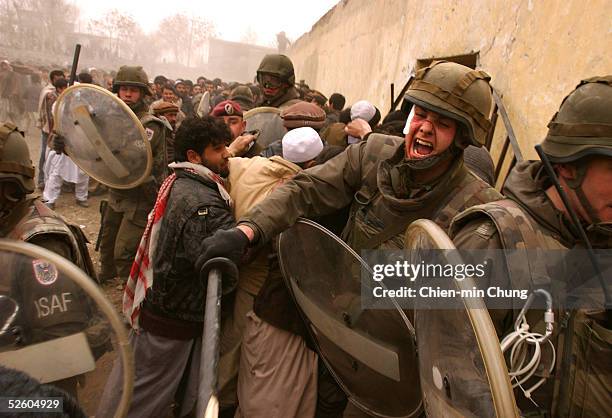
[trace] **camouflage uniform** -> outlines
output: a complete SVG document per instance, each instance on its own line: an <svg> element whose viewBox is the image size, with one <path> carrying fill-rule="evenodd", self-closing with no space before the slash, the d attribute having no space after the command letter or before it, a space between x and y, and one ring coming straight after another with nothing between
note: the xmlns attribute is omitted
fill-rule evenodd
<svg viewBox="0 0 612 418"><path fill-rule="evenodd" d="M68 223L60 216L44 205L38 197L26 195L34 191L34 168L31 163L27 146L22 135L13 124L5 123L0 126L0 182L15 182L22 189L22 198L7 210L3 208L0 218L0 237L18 240L40 246L54 252L76 264L90 276L95 279L95 272L86 245L87 240L79 227ZM39 307L51 305L49 301L54 299L61 300L57 294L67 294L71 302L58 309L54 306L48 309L24 309L24 329L26 344L40 342L81 331L87 327L93 315L92 309L80 288L70 280L63 279L62 283L51 288L35 283L25 282L17 284L22 298L26 293ZM98 355L108 341L107 335L103 328L85 330L92 348ZM80 376L53 382L58 386L76 396L76 386ZM31 303L24 303L26 308L34 305Z"/></svg>
<svg viewBox="0 0 612 418"><path fill-rule="evenodd" d="M539 161L526 161L517 165L511 172L503 190L508 199L470 208L453 219L449 234L458 249L540 249L551 250L584 248L576 229L564 214L552 204L545 191L553 185ZM539 404L539 408L524 397L520 390L515 391L518 407L529 416L598 417L608 416L612 383L612 371L610 360L612 353L612 334L602 323L603 312L599 311L569 311L563 308L563 298L553 293L557 328L552 340L556 347L557 361L552 377L531 396ZM591 79L583 82L565 100L549 125L549 133L541 147L553 163L577 163L577 167L584 167L582 158L591 155L606 155L612 158L612 118L612 77ZM551 273L554 266L544 266L545 272L533 270L529 263L512 263L508 261L494 277L503 277L506 282L494 284L506 288L550 287L551 282L541 277L559 277ZM489 310L499 336L510 330L519 311ZM609 249L612 245L612 233L603 238L587 230L594 248ZM541 311L529 311L526 318L537 333L544 331ZM570 184L587 209L590 205L581 196L580 180L574 184ZM536 372L535 377L551 377L542 365ZM548 363L552 352L544 345L544 363ZM566 266L563 277L567 277L572 266Z"/></svg>
<svg viewBox="0 0 612 418"><path fill-rule="evenodd" d="M166 158L165 138L166 126L162 121L149 113L149 109L143 101L145 94L150 93L147 83L148 79L141 67L129 67L125 66L120 68L114 81L113 91L117 93L121 85L137 86L141 88L142 95L140 101L130 108L141 121L151 146L154 161L150 179L140 186L125 190L110 188L109 200L104 219L100 244L101 264L100 280L103 281L118 276L125 282L129 274L141 236L146 225L148 213L152 210L155 200L158 188L168 173Z"/></svg>

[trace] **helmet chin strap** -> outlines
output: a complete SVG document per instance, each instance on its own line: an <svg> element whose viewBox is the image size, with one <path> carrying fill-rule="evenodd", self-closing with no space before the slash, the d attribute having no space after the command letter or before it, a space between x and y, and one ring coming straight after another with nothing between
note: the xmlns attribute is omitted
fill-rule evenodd
<svg viewBox="0 0 612 418"><path fill-rule="evenodd" d="M590 219L590 224L597 224L601 223L601 220L594 209L584 193L582 186L581 188L586 172L587 164L584 162L578 162L576 165L576 179L566 179L566 182L570 188L574 191L580 203L587 213Z"/></svg>

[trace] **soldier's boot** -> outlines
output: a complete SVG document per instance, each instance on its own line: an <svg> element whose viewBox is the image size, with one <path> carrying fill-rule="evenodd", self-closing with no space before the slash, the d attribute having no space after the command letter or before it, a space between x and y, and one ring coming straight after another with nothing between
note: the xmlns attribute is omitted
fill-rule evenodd
<svg viewBox="0 0 612 418"><path fill-rule="evenodd" d="M141 238L145 228L142 226L137 225L132 221L127 219L127 217L123 217L117 235L114 254L114 260L118 276L123 284L127 281Z"/></svg>
<svg viewBox="0 0 612 418"><path fill-rule="evenodd" d="M109 205L106 209L104 221L101 234L102 234L100 245L100 256L101 268L99 276L100 284L117 277L117 271L114 258L115 249L117 234L119 230L123 216L122 213L113 211Z"/></svg>

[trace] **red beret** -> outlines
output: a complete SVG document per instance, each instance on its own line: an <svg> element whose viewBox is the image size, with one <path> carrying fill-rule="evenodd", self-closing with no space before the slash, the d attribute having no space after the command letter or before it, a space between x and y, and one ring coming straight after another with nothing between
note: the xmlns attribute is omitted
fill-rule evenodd
<svg viewBox="0 0 612 418"><path fill-rule="evenodd" d="M233 116L238 116L242 117L243 115L242 110L240 106L237 102L230 100L226 100L221 102L216 106L214 108L211 113L212 117Z"/></svg>

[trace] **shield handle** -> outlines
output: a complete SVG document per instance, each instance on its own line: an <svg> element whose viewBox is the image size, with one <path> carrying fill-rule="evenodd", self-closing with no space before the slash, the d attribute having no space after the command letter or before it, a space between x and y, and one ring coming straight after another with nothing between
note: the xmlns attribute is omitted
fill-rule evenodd
<svg viewBox="0 0 612 418"><path fill-rule="evenodd" d="M118 178L124 178L128 176L129 172L117 158L113 154L104 141L92 120L91 114L85 105L81 105L76 107L73 111L74 123L79 126L84 132L86 137L101 158L111 170Z"/></svg>

